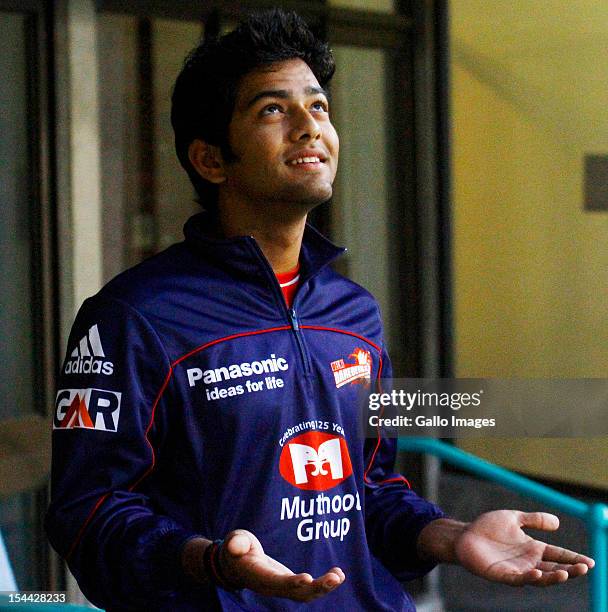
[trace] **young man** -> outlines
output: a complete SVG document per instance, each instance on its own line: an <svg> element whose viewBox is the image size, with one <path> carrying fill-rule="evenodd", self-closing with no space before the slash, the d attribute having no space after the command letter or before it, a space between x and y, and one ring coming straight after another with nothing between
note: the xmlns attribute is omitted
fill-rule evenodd
<svg viewBox="0 0 608 612"><path fill-rule="evenodd" d="M57 398L54 426L53 495L47 518L48 535L91 601L109 610L289 610L306 601L308 610L412 610L414 606L399 582L424 574L440 561L460 563L478 575L510 584L551 584L585 573L593 560L531 539L521 528L557 529L557 518L545 513L491 512L468 525L446 518L436 506L416 496L402 476L392 473L396 446L391 440L361 440L358 429L357 384L391 374L376 303L366 291L333 272L329 265L342 251L305 224L308 211L330 198L338 160L338 139L329 117L326 87L335 69L330 52L295 15L273 11L250 19L231 34L194 50L175 84L172 115L178 155L208 211L187 221L184 241L117 277L82 306L72 332Z"/></svg>

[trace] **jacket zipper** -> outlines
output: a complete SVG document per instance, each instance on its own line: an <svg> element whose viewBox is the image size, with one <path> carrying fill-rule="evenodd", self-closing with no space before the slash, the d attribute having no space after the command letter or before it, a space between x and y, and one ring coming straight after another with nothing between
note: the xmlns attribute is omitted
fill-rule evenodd
<svg viewBox="0 0 608 612"><path fill-rule="evenodd" d="M295 308L291 307L288 311L292 329L299 349L304 366L304 371L308 374L311 370L308 353L305 346Z"/></svg>
<svg viewBox="0 0 608 612"><path fill-rule="evenodd" d="M263 265L271 277L271 283L273 290L278 298L283 307L283 311L287 313L287 317L293 332L303 365L305 375L310 374L311 368L309 356L302 335L299 322L295 308L288 308L281 289L275 274L263 253L253 238L251 238L250 242Z"/></svg>

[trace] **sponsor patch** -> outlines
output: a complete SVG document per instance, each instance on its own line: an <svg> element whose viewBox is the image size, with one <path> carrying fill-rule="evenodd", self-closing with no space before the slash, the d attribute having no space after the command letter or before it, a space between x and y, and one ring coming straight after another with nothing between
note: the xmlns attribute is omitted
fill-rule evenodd
<svg viewBox="0 0 608 612"><path fill-rule="evenodd" d="M369 384L371 381L372 359L369 351L361 348L356 348L349 356L355 362L347 362L343 359L339 359L330 363L334 377L336 386L338 388L350 383Z"/></svg>
<svg viewBox="0 0 608 612"><path fill-rule="evenodd" d="M278 518L291 526L295 538L300 542L312 542L320 540L344 540L350 534L353 519L360 521L362 509L360 497L353 480L340 491L329 494L325 492L348 480L353 471L343 427L335 422L312 420L302 422L287 429L279 440L282 450L279 462L279 470L282 477L293 486L309 492L295 494L294 490L281 498L280 512ZM310 426L316 428L292 437L294 433Z"/></svg>
<svg viewBox="0 0 608 612"><path fill-rule="evenodd" d="M189 386L194 387L199 380L205 385L221 383L223 381L238 379L251 376L272 373L278 373L288 370L289 366L287 360L283 357L271 354L270 357L257 361L229 364L212 369L189 368L187 371Z"/></svg>
<svg viewBox="0 0 608 612"><path fill-rule="evenodd" d="M98 327L95 323L89 330L80 340L78 344L72 351L66 360L64 368L64 374L88 374L93 373L97 374L112 375L114 370L114 366L112 362L105 359L106 356L103 349L99 333Z"/></svg>
<svg viewBox="0 0 608 612"><path fill-rule="evenodd" d="M68 429L81 428L117 432L121 401L121 393L107 390L90 388L86 389L62 389L57 392L53 429Z"/></svg>
<svg viewBox="0 0 608 612"><path fill-rule="evenodd" d="M352 466L345 438L318 431L310 431L294 438L284 445L281 454L279 467L282 477L295 487L305 490L325 491L338 485L348 478L352 473Z"/></svg>

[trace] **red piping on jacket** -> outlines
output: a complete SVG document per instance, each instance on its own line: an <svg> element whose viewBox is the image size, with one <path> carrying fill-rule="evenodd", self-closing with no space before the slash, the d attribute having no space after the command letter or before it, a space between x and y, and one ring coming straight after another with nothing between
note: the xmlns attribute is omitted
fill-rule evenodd
<svg viewBox="0 0 608 612"><path fill-rule="evenodd" d="M144 473L135 483L128 488L130 492L145 478L152 472L155 466L155 452L148 436L154 422L156 408L173 374L175 366L192 355L218 343L241 337L266 333L282 330L291 329L288 325L278 327L235 334L212 341L195 348L172 363L153 404L150 421L145 432L145 438L147 443L151 450L152 458L151 466ZM66 561L70 558L79 542L86 528L101 505L110 494L112 492L108 492L99 499L87 517L79 531L66 556Z"/></svg>
<svg viewBox="0 0 608 612"><path fill-rule="evenodd" d="M155 452L148 436L154 422L156 408L170 381L176 366L186 359L199 352L219 343L238 338L292 329L290 325L286 325L265 329L239 333L214 340L195 348L171 363L169 370L153 404L150 421L145 432L145 439L151 451L152 459L151 465L137 481L127 489L131 491L137 487L155 468ZM309 325L301 325L299 329L307 329L333 332L352 336L362 340L375 348L379 353L379 368L377 377L379 380L382 370L382 352L380 347L370 340L356 333L329 327ZM111 493L107 492L99 499L85 520L69 550L66 556L66 561L70 558L79 542L86 528L101 505ZM381 442L379 427L378 429L378 441L364 475L364 482L373 483L367 477ZM409 482L403 476L378 482L379 485L388 482L404 482L411 489Z"/></svg>
<svg viewBox="0 0 608 612"><path fill-rule="evenodd" d="M379 426L376 426L378 439L373 453L367 468L364 474L364 482L371 484L373 484L373 481L369 480L367 476L370 470L378 450L381 443L381 439ZM411 485L407 479L404 476L400 475L397 477L383 480L378 482L378 484L382 484L392 482L400 482L405 484L411 490ZM379 369L377 377L378 382L381 378L382 369L383 365L382 358L380 355ZM380 413L381 417L384 410L384 406L383 406Z"/></svg>

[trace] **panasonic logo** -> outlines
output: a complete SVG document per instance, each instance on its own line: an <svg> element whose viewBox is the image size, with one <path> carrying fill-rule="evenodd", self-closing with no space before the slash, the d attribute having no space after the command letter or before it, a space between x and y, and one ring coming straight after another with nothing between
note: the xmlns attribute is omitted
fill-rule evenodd
<svg viewBox="0 0 608 612"><path fill-rule="evenodd" d="M272 373L288 370L289 366L287 360L281 356L277 358L275 354L271 354L269 358L258 361L246 362L224 366L212 369L203 370L199 368L191 368L187 370L188 383L193 388L199 380L206 384L213 384L228 380L232 380L257 374Z"/></svg>

